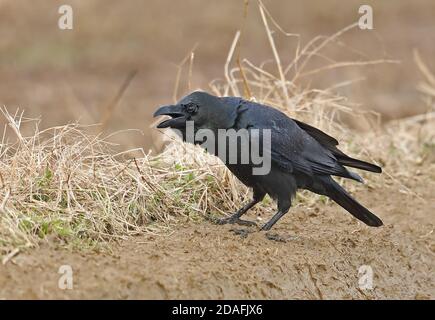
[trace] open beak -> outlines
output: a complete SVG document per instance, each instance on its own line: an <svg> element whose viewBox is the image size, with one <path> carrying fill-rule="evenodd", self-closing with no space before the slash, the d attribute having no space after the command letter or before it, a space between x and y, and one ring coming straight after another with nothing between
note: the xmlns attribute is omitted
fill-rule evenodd
<svg viewBox="0 0 435 320"><path fill-rule="evenodd" d="M182 111L182 107L178 105L170 105L166 106L162 106L154 113L153 117L161 116L162 115L166 115L171 117L171 119L165 120L157 125L157 128L180 128L185 127L187 119L186 115Z"/></svg>

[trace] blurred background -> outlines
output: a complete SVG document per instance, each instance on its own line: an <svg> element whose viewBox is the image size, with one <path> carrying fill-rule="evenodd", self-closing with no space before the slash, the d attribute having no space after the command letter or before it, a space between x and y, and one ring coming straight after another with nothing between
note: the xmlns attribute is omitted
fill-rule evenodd
<svg viewBox="0 0 435 320"><path fill-rule="evenodd" d="M127 1L103 0L34 0L0 0L0 106L5 105L11 113L20 108L28 118L40 118L42 128L80 120L83 124L104 123L100 129L108 133L128 129L139 129L143 132L122 132L113 139L124 147L155 147L151 115L158 105L172 102L179 63L195 47L191 80L187 81L189 68L183 68L178 96L187 93L188 87L207 89L211 80L223 78L225 61L236 31L242 30L239 49L240 56L258 64L273 57L256 2L239 0ZM362 108L379 112L383 121L418 114L426 110L416 87L421 77L413 57L413 50L417 48L428 67L435 70L435 0L350 1L324 0L291 1L265 0L264 4L279 25L287 32L300 34L302 46L318 35L329 35L357 21L359 17L358 9L361 4L370 4L374 11L374 30L361 30L357 28L343 35L337 45L327 49L327 54L341 61L389 59L401 60L401 64L382 64L373 66L341 68L313 76L306 80L311 87L324 87L347 80L365 79L339 90ZM284 65L293 59L297 41L277 31L275 35L277 47ZM58 7L63 4L72 5L74 12L74 30L60 30L58 26ZM118 93L125 80L129 83L118 102L114 105Z"/></svg>

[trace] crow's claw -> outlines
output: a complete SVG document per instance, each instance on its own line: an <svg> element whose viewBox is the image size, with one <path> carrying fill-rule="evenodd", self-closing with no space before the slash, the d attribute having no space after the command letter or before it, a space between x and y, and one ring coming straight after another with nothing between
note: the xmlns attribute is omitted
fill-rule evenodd
<svg viewBox="0 0 435 320"><path fill-rule="evenodd" d="M253 233L253 231L248 229L230 229L230 231L237 235L242 236L240 237L245 238L249 235L247 234Z"/></svg>
<svg viewBox="0 0 435 320"><path fill-rule="evenodd" d="M271 234L272 233L268 232L265 234L267 239L270 240L279 242L283 242L286 243L288 239L289 240L290 240L290 238L286 238L275 233Z"/></svg>
<svg viewBox="0 0 435 320"><path fill-rule="evenodd" d="M299 237L285 237L278 235L280 234L274 233L266 232L266 237L268 240L280 242L287 242L289 240L294 240L298 238Z"/></svg>
<svg viewBox="0 0 435 320"><path fill-rule="evenodd" d="M223 225L226 224L236 224L246 226L257 226L256 222L245 220L239 219L241 218L227 217L229 218L225 218L217 220L217 224Z"/></svg>

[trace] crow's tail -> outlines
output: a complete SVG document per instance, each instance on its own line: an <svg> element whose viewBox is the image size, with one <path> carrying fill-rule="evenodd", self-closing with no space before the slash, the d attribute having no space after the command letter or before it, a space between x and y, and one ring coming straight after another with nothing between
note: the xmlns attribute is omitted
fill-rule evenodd
<svg viewBox="0 0 435 320"><path fill-rule="evenodd" d="M363 222L368 225L374 227L378 227L383 225L383 222L375 215L359 203L345 190L336 182L332 178L328 176L323 176L322 178L325 195L333 200L345 209L355 217Z"/></svg>
<svg viewBox="0 0 435 320"><path fill-rule="evenodd" d="M368 171L377 173L381 173L382 171L381 167L377 166L377 165L360 160L352 158L343 154L344 155L336 155L338 162L343 165Z"/></svg>

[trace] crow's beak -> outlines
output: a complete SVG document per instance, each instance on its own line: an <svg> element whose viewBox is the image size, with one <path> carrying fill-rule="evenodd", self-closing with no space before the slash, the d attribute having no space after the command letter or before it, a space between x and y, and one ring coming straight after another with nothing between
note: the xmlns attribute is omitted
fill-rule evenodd
<svg viewBox="0 0 435 320"><path fill-rule="evenodd" d="M172 118L162 122L157 125L157 128L179 128L184 127L186 122L187 118L183 111L181 106L179 105L170 105L166 106L162 106L154 113L153 117L164 115L170 116Z"/></svg>

